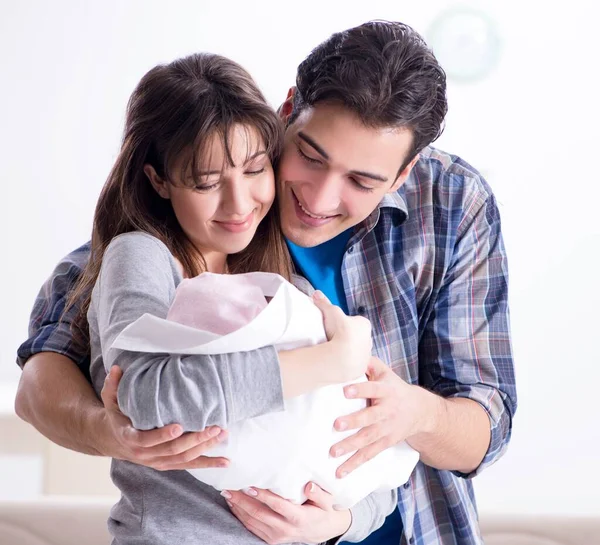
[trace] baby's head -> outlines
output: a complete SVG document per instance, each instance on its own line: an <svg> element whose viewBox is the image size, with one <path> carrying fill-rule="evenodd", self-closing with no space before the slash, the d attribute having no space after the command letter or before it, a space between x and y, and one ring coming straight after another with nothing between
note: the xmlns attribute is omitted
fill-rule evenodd
<svg viewBox="0 0 600 545"><path fill-rule="evenodd" d="M261 288L251 283L245 275L231 275L204 273L194 278L183 280L177 288L174 299L168 312L167 319L187 326L221 335L225 335L239 329L253 320L268 304Z"/></svg>

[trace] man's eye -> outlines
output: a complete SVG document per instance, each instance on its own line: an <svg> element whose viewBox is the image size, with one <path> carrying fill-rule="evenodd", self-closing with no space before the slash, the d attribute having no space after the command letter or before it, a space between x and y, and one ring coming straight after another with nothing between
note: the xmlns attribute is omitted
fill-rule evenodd
<svg viewBox="0 0 600 545"><path fill-rule="evenodd" d="M298 145L297 150L298 152L301 157L308 162L315 164L319 164L322 162L308 156L303 152L299 146Z"/></svg>
<svg viewBox="0 0 600 545"><path fill-rule="evenodd" d="M359 181L354 178L350 178L351 181L356 188L360 191L367 193L371 192L375 189L373 188L362 185Z"/></svg>
<svg viewBox="0 0 600 545"><path fill-rule="evenodd" d="M247 171L246 174L251 176L255 176L265 172L265 167L262 168L257 170L255 170Z"/></svg>

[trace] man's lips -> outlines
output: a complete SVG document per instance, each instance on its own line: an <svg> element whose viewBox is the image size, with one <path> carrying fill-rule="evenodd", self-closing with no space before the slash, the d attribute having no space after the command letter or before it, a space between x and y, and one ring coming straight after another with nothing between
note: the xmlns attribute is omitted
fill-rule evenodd
<svg viewBox="0 0 600 545"><path fill-rule="evenodd" d="M292 190L292 195L293 197L296 214L300 221L305 224L312 227L319 227L328 223L332 221L332 220L339 215L325 216L318 216L313 214L305 208L303 206Z"/></svg>

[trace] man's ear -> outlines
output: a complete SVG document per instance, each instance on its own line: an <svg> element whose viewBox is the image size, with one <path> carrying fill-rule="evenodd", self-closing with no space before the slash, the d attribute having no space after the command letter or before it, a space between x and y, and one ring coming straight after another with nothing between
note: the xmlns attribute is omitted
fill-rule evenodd
<svg viewBox="0 0 600 545"><path fill-rule="evenodd" d="M147 163L144 167L144 172L148 178L155 191L157 192L159 196L165 199L170 199L170 187L169 183L161 179L156 172L153 166Z"/></svg>
<svg viewBox="0 0 600 545"><path fill-rule="evenodd" d="M410 174L412 170L419 158L419 154L417 154L402 171L398 176L391 188L388 191L388 193L396 192L404 183Z"/></svg>
<svg viewBox="0 0 600 545"><path fill-rule="evenodd" d="M293 111L293 106L294 96L296 89L295 87L291 87L288 92L287 98L283 104L279 107L278 112L282 120L286 126L288 122L289 118Z"/></svg>

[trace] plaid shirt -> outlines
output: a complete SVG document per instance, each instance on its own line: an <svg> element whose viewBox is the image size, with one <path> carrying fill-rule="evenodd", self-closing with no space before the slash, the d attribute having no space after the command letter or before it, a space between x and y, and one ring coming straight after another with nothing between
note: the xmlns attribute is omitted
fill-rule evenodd
<svg viewBox="0 0 600 545"><path fill-rule="evenodd" d="M356 227L343 260L342 275L350 314L361 314L372 320L374 352L407 382L420 385L445 397L465 397L476 401L487 411L491 425L491 442L481 465L472 474L437 470L419 462L408 483L399 490L399 504L404 530L400 543L422 545L469 545L482 543L471 478L498 459L507 447L516 405L516 391L509 330L507 262L501 234L498 208L490 188L477 171L460 159L428 147L423 152L407 181L397 193L387 195L372 214ZM18 363L22 366L32 354L42 351L58 352L72 358L87 375L90 362L85 355L75 352L71 344L67 316L65 325L56 324L65 303L65 294L78 277L89 252L89 245L84 245L63 260L41 290L32 313L29 339L19 348Z"/></svg>

